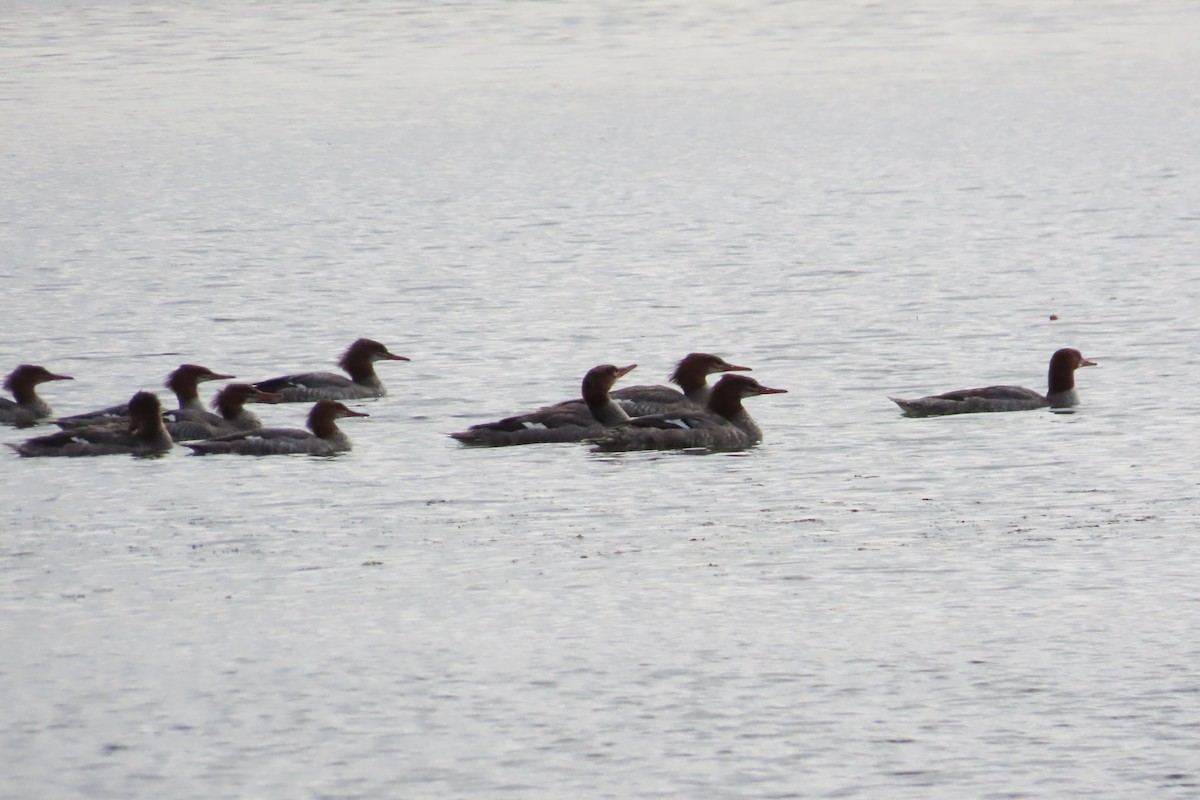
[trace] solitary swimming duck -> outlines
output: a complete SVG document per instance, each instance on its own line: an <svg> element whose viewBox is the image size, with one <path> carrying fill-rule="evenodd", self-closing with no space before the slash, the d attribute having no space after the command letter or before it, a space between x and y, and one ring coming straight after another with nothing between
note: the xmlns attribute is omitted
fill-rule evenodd
<svg viewBox="0 0 1200 800"><path fill-rule="evenodd" d="M713 451L727 451L744 449L761 442L763 432L742 405L743 398L760 395L786 393L786 389L773 388L762 385L749 376L724 375L713 388L706 407L681 407L665 413L634 418L607 430L591 440L596 446L593 450L605 452L643 450L703 449Z"/></svg>
<svg viewBox="0 0 1200 800"><path fill-rule="evenodd" d="M308 402L324 399L343 400L381 397L387 394L386 388L375 371L374 364L378 361L410 361L407 357L391 353L386 346L375 340L360 338L350 345L338 360L338 366L348 373L349 377L327 372L313 372L287 375L257 382L253 385L261 391L280 394L282 398L279 402Z"/></svg>
<svg viewBox="0 0 1200 800"><path fill-rule="evenodd" d="M706 380L709 375L737 371L750 371L751 368L729 363L719 356L708 353L692 352L679 361L670 377L671 381L679 386L682 391L661 385L637 385L614 390L611 394L612 398L632 417L663 413L682 405L706 406L711 390Z"/></svg>
<svg viewBox="0 0 1200 800"><path fill-rule="evenodd" d="M74 379L68 376L56 374L39 365L22 364L15 368L4 380L3 388L13 394L14 400L0 397L0 422L18 427L28 427L52 416L52 408L36 392L37 385L45 382Z"/></svg>
<svg viewBox="0 0 1200 800"><path fill-rule="evenodd" d="M242 431L252 431L263 427L260 418L252 411L244 407L248 403L273 403L279 401L280 395L263 392L248 384L242 383L234 383L224 386L211 403L217 414L190 408L166 412L163 414L167 431L175 442L212 438Z"/></svg>
<svg viewBox="0 0 1200 800"><path fill-rule="evenodd" d="M193 364L182 364L167 375L163 385L175 394L179 411L184 412L191 410L202 414L207 413L199 396L199 384L211 381L233 379L233 375L217 373L206 367ZM56 419L53 423L65 429L80 427L89 427L109 423L117 423L124 425L128 419L129 409L127 403Z"/></svg>
<svg viewBox="0 0 1200 800"><path fill-rule="evenodd" d="M314 405L307 418L308 430L289 428L267 428L230 434L210 439L183 444L197 455L226 454L265 456L287 454L332 455L351 450L350 438L335 424L337 419L347 417L367 417L366 413L354 411L337 400L321 399Z"/></svg>
<svg viewBox="0 0 1200 800"><path fill-rule="evenodd" d="M628 420L629 416L610 396L610 391L616 380L633 370L637 364L621 367L606 364L592 368L583 378L581 386L583 401L574 400L544 407L532 412L472 426L466 431L450 434L451 437L467 445L482 446L508 446L539 443L577 442L600 432L605 428Z"/></svg>
<svg viewBox="0 0 1200 800"><path fill-rule="evenodd" d="M1080 401L1075 388L1074 372L1080 367L1095 366L1096 362L1086 359L1077 349L1065 348L1055 352L1050 361L1048 373L1048 393L1044 396L1033 390L1024 387L1003 385L953 391L939 395L913 399L889 398L901 408L906 416L917 417L971 413L1019 411L1048 407L1065 408L1077 405Z"/></svg>
<svg viewBox="0 0 1200 800"><path fill-rule="evenodd" d="M59 456L69 457L125 454L139 456L159 455L170 450L173 444L163 425L161 404L157 396L149 392L141 391L133 395L128 404L128 425L102 424L91 427L80 427L30 439L20 444L8 444L21 455L28 457Z"/></svg>

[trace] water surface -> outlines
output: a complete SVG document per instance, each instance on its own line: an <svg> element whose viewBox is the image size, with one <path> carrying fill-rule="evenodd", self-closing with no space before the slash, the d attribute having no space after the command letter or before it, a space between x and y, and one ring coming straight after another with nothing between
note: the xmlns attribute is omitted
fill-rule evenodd
<svg viewBox="0 0 1200 800"><path fill-rule="evenodd" d="M413 362L380 367L392 396L360 405L371 417L345 421L356 448L343 458L24 460L0 456L1 794L6 797L879 797L1195 797L1199 782L1197 441L1193 429L1200 280L1197 11L1188 3L648 4L139 3L116 1L0 5L0 280L6 290L0 365L35 362L77 377L43 392L63 414L122 400L186 360L250 379L327 366L358 335L380 339ZM442 434L573 394L589 366L638 361L637 382L657 382L690 350L716 351L791 393L752 401L767 440L748 454L596 456L570 445L466 451ZM1079 375L1083 405L1073 414L1028 413L907 421L886 398L1006 381L1042 389L1049 353L1068 345L1101 363ZM263 412L270 424L299 425L305 409L282 405Z"/></svg>

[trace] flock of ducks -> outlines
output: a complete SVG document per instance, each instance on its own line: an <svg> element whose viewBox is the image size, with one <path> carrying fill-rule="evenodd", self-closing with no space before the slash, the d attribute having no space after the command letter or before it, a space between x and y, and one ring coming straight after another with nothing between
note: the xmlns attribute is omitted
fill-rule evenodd
<svg viewBox="0 0 1200 800"><path fill-rule="evenodd" d="M140 390L125 404L55 419L49 405L35 392L38 384L73 379L36 365L20 364L3 382L13 399L0 398L0 422L22 428L50 421L62 430L9 446L22 456L160 455L179 443L197 455L226 454L251 455L297 454L328 455L351 450L350 440L336 423L340 418L369 416L346 406L342 401L381 397L387 393L373 366L380 361L408 361L377 341L363 338L352 343L337 362L347 375L325 372L298 373L252 383L230 383L220 390L208 411L199 400L199 383L235 378L192 364L183 364L169 375L164 385L176 395L179 408L165 412L156 394ZM671 450L732 451L759 444L763 434L741 403L750 396L786 393L786 389L766 387L743 373L751 370L712 354L691 352L678 363L670 379L680 388L644 384L614 390L614 384L637 366L600 365L588 371L581 384L581 397L468 428L449 436L467 446L504 446L556 442L586 442L596 451ZM1077 368L1095 365L1077 350L1068 348L1056 351L1050 360L1047 395L1018 386L990 386L913 399L891 398L907 417L1071 407L1079 403L1073 378ZM247 404L313 402L306 429L265 427ZM718 373L723 376L710 388L707 378Z"/></svg>
<svg viewBox="0 0 1200 800"><path fill-rule="evenodd" d="M63 430L10 445L21 456L90 456L120 454L151 456L165 453L178 443L198 455L221 454L262 455L287 454L331 455L351 449L350 439L337 426L338 418L367 416L340 401L384 396L387 390L373 368L378 360L407 361L406 357L393 354L383 344L366 338L357 340L345 351L338 363L348 376L327 372L311 372L283 376L253 383L230 383L221 390L211 404L215 412L206 410L199 397L200 383L235 378L198 365L184 364L169 374L164 385L176 395L179 408L164 412L158 396L150 392L138 391L127 403L53 420L50 407L36 393L36 386L44 382L72 379L35 365L19 365L5 380L4 387L13 393L14 401L0 400L0 421L23 427L49 420ZM263 427L260 418L245 406L251 403L279 403L316 401L307 417L307 429Z"/></svg>

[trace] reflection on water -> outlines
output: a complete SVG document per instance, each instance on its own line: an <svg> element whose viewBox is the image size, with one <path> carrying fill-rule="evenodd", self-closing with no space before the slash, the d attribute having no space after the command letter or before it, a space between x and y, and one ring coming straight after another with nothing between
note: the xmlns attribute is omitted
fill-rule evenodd
<svg viewBox="0 0 1200 800"><path fill-rule="evenodd" d="M645 4L132 4L4 4L0 58L0 233L6 302L0 365L42 362L77 378L43 392L61 414L119 401L187 360L247 379L332 366L350 340L368 335L413 358L352 432L355 450L343 458L96 460L43 463L2 454L0 589L6 792L15 797L169 795L736 797L1192 796L1196 782L1194 688L1196 464L1189 420L1198 304L1195 156L1197 12L1186 4L1047 5ZM570 397L591 365L637 361L657 381L691 350L716 351L790 392L782 402L754 404L766 443L736 456L598 455L564 446L465 451L443 435L468 423ZM1001 382L1041 387L1048 354L1073 345L1103 365L1080 376L1077 410L904 420L886 397ZM280 405L261 412L268 424L300 425L305 409Z"/></svg>

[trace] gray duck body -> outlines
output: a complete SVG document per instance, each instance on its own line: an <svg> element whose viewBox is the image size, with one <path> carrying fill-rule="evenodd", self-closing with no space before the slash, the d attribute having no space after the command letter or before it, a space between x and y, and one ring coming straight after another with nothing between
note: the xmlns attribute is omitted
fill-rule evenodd
<svg viewBox="0 0 1200 800"><path fill-rule="evenodd" d="M611 365L598 365L585 374L581 386L583 401L572 400L541 408L529 413L507 417L497 421L478 424L450 436L466 445L495 447L545 443L577 442L596 434L608 427L629 420L629 415L609 396L613 383L637 366L618 367Z"/></svg>

